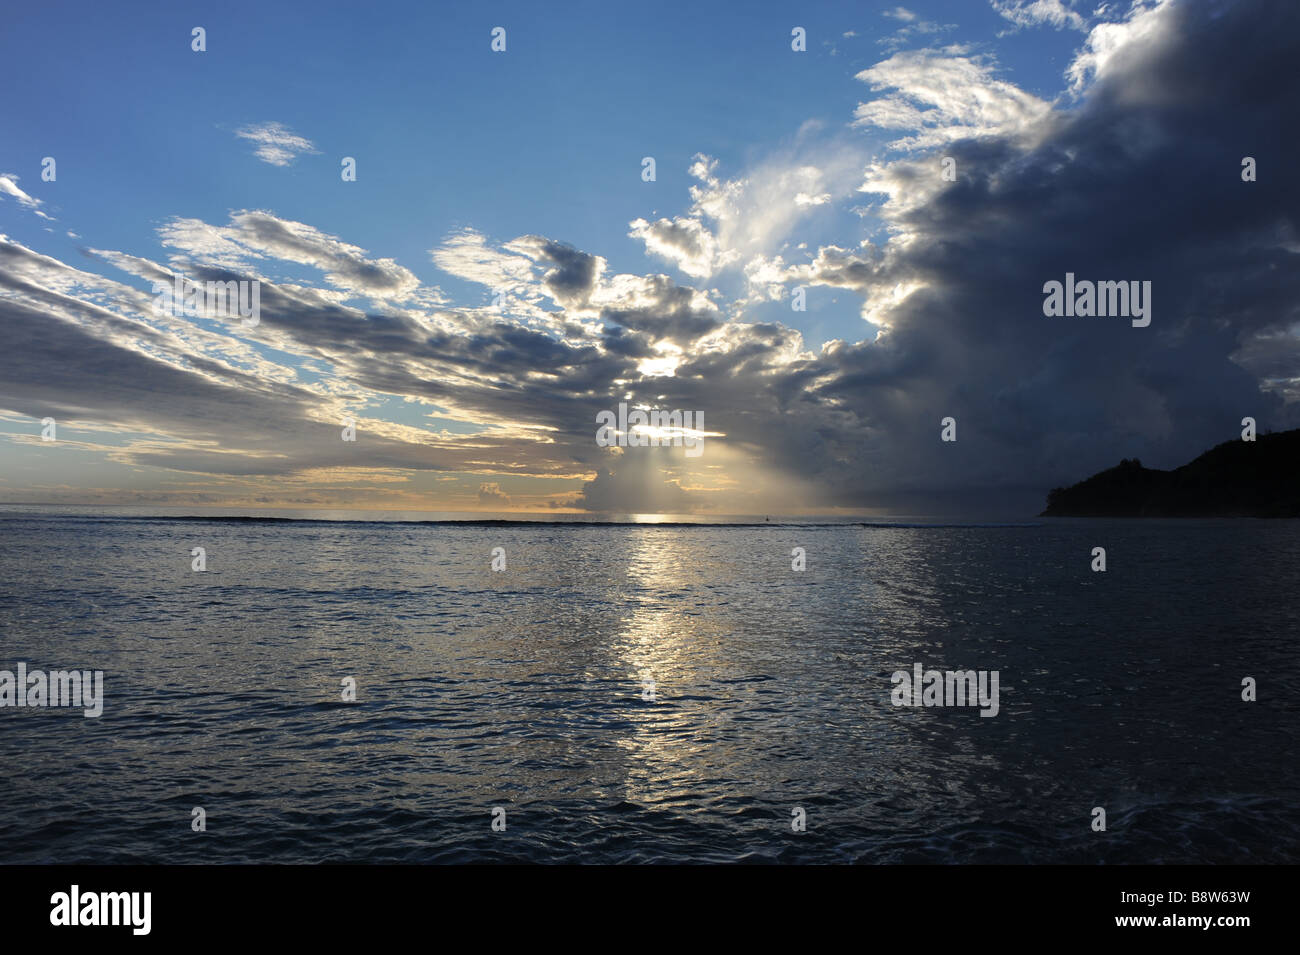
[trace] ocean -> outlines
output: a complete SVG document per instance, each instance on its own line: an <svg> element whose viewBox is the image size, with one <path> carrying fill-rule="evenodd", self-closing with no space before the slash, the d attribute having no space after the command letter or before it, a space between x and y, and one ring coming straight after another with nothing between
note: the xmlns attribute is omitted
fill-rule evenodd
<svg viewBox="0 0 1300 955"><path fill-rule="evenodd" d="M437 862L1276 863L1300 861L1296 632L1300 624L1300 521L1037 520L996 526L919 520L663 524L498 523L154 518L0 508L0 670L103 670L103 715L88 719L79 708L0 706L0 863L428 863ZM896 706L892 673L938 670L997 672L997 715L969 706ZM1106 572L1093 572L1093 547L1106 548ZM1243 700L1243 679L1255 681L1256 700Z"/></svg>

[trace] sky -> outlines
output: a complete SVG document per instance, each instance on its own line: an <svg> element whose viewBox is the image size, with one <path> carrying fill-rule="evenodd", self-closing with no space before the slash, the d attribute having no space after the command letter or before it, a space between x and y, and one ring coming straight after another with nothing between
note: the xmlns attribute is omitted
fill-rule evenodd
<svg viewBox="0 0 1300 955"><path fill-rule="evenodd" d="M322 3L300 11L258 3L131 5L50 2L5 12L0 48L0 502L518 512L761 514L1037 512L1049 491L1130 457L1167 469L1239 434L1243 416L1275 430L1297 426L1297 188L1294 113L1300 6L1288 0L1086 3L1061 0L890 4L721 5ZM1150 282L1150 319L1044 315L1045 282ZM211 308L168 307L158 293L178 279L257 283L257 323ZM626 430L622 447L597 441L597 415L620 407L690 412L688 431ZM631 445L674 433L692 447Z"/></svg>

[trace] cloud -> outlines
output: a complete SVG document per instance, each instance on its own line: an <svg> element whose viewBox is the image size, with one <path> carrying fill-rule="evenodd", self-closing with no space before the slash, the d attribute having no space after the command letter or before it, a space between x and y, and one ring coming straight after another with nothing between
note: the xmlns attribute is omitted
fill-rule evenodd
<svg viewBox="0 0 1300 955"><path fill-rule="evenodd" d="M163 245L181 250L186 259L227 269L244 269L254 260L276 259L313 267L324 272L326 281L344 291L373 298L401 300L416 290L420 282L409 270L390 259L368 259L364 250L303 223L280 218L269 212L244 210L232 213L228 226L213 226L193 218L174 218L159 230Z"/></svg>
<svg viewBox="0 0 1300 955"><path fill-rule="evenodd" d="M922 19L915 13L903 7L899 6L891 10L882 11L883 16L900 22L903 25L891 33L878 39L877 42L887 50L895 50L920 38L950 31L956 29L956 24L942 24Z"/></svg>
<svg viewBox="0 0 1300 955"><path fill-rule="evenodd" d="M991 0L992 8L1000 15L1015 25L1017 29L1041 25L1051 26L1058 30L1066 28L1087 32L1087 20L1062 0Z"/></svg>
<svg viewBox="0 0 1300 955"><path fill-rule="evenodd" d="M1087 86L1076 109L1052 111L1026 137L1025 128L1041 110L998 107L992 120L959 97L941 108L945 116L973 115L969 134L939 137L958 165L958 183L942 184L935 153L881 164L873 184L895 197L880 210L892 235L883 245L822 249L813 264L791 272L800 282L858 289L886 331L872 345L833 344L822 360L839 368L813 391L854 416L888 447L875 466L918 475L946 465L932 428L949 413L978 431L949 461L970 483L1013 485L1016 472L1072 479L1136 451L1176 465L1231 433L1238 406L1254 408L1278 421L1295 421L1295 372L1284 374L1288 363L1266 360L1297 320L1296 235L1300 204L1288 180L1242 184L1237 156L1267 138L1277 106L1296 91L1272 89L1266 98L1250 91L1286 61L1284 36L1295 35L1297 14L1276 4L1264 16L1208 3L1179 3L1137 12L1124 24L1093 32ZM1147 336L1123 323L1056 322L1041 317L1042 282L1065 273L1152 280L1159 303ZM1288 156L1296 144L1270 139L1269 155ZM941 76L932 100L947 98ZM1190 208L1175 197L1197 195Z"/></svg>
<svg viewBox="0 0 1300 955"><path fill-rule="evenodd" d="M438 267L451 274L493 289L519 290L533 282L533 260L526 256L501 251L490 247L485 236L471 229L464 229L451 236L440 246L429 251L430 256Z"/></svg>
<svg viewBox="0 0 1300 955"><path fill-rule="evenodd" d="M603 258L586 253L564 243L537 236L524 236L508 244L509 249L522 252L532 261L540 264L545 269L540 280L540 289L558 305L567 309L580 309L591 300L597 289L606 264Z"/></svg>
<svg viewBox="0 0 1300 955"><path fill-rule="evenodd" d="M573 504L585 510L610 515L645 513L685 514L695 511L697 504L675 479L667 478L660 469L642 461L635 465L629 464L616 471L600 468L595 479L585 483Z"/></svg>
<svg viewBox="0 0 1300 955"><path fill-rule="evenodd" d="M281 167L289 165L302 154L319 152L311 141L293 132L279 122L264 122L244 126L234 131L237 137L256 143L255 155L264 162Z"/></svg>
<svg viewBox="0 0 1300 955"><path fill-rule="evenodd" d="M416 502L446 474L479 474L480 485L456 483L464 506L496 506L506 478L512 503L553 499L598 512L670 511L772 513L842 507L932 511L1015 503L1019 514L1042 504L1044 491L1127 457L1172 467L1231 435L1247 413L1266 427L1295 426L1300 406L1300 187L1285 172L1298 134L1276 117L1300 92L1290 65L1300 10L1283 3L1235 7L1191 0L1136 9L1119 22L1095 26L1065 76L1077 92L1049 104L996 77L991 63L953 50L896 54L864 73L878 95L858 113L902 133L900 151L881 150L864 174L859 152L824 141L794 145L728 180L711 158L696 157L689 203L640 227L649 254L714 275L729 268L765 290L798 285L860 301L863 334L810 349L800 332L691 279L613 269L605 256L542 233L496 241L466 229L430 250L439 269L510 295L502 308L443 302L407 270L320 228L263 210L234 212L225 224L174 218L159 233L168 261L101 249L80 269L5 238L0 251L0 409L92 430L78 451L137 476L164 472L196 495ZM194 279L261 278L261 322L255 329L153 313L147 284L184 264ZM702 412L711 438L697 461L674 449L605 449L594 444L595 414L622 401ZM1136 330L1125 320L1045 318L1041 287L1069 271L1082 278L1152 281L1152 326ZM792 231L861 198L866 187L879 230L850 229L803 252L787 248ZM1241 182L1243 155L1259 160L1259 182ZM958 441L940 442L940 419L956 417ZM357 420L358 442L339 440L342 418ZM956 160L956 182L939 175L943 155ZM121 268L123 282L90 270Z"/></svg>
<svg viewBox="0 0 1300 955"><path fill-rule="evenodd" d="M39 217L50 220L50 216L39 209L43 201L29 195L17 185L18 177L12 174L0 174L0 194L9 196L17 200L19 204L33 212Z"/></svg>
<svg viewBox="0 0 1300 955"><path fill-rule="evenodd" d="M929 50L899 53L857 74L857 80L868 84L876 91L894 91L859 105L855 112L855 126L907 130L911 134L889 144L896 149L924 149L976 136L1016 137L1031 132L1049 113L1051 105L1005 81L994 78L992 64L970 57Z"/></svg>
<svg viewBox="0 0 1300 955"><path fill-rule="evenodd" d="M1110 87L1126 96L1143 95L1143 82L1149 82L1155 77L1130 75L1126 83L1120 74L1132 70L1142 73L1157 53L1167 57L1177 55L1173 48L1180 45L1182 37L1178 29L1182 11L1166 2L1151 6L1141 2L1134 2L1125 20L1098 24L1088 35L1084 49L1077 54L1066 73L1075 94L1081 92L1089 82L1100 79L1103 73L1110 72ZM1182 98L1186 93L1163 87L1175 97Z"/></svg>
<svg viewBox="0 0 1300 955"><path fill-rule="evenodd" d="M483 505L489 505L495 507L509 507L512 499L502 491L498 483L494 482L487 482L479 484L478 495L478 504Z"/></svg>
<svg viewBox="0 0 1300 955"><path fill-rule="evenodd" d="M834 200L852 195L860 180L864 160L861 151L840 145L825 149L797 143L790 148L775 152L734 179L726 180L717 175L718 161L702 154L695 156L689 170L698 183L691 187L692 206L685 215L653 221L633 219L628 235L643 242L648 253L671 262L691 279L708 279L729 268L740 268L757 256L763 256L789 241L794 230ZM816 149L816 162L804 157Z"/></svg>
<svg viewBox="0 0 1300 955"><path fill-rule="evenodd" d="M680 217L671 220L662 218L652 223L644 219L637 219L631 222L629 236L643 241L648 252L675 263L682 272L693 277L702 278L710 276L715 269L718 252L716 239L710 230L697 218Z"/></svg>

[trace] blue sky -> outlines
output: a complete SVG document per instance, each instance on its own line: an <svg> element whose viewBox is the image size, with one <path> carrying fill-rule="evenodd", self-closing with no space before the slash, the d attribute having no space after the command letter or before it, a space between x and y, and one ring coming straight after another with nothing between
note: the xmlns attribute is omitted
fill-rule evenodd
<svg viewBox="0 0 1300 955"><path fill-rule="evenodd" d="M63 264L46 289L81 297L129 321L92 328L110 346L97 362L52 344L49 358L84 387L132 367L167 378L129 395L117 375L112 415L46 377L3 380L1 500L236 503L513 509L762 510L792 500L802 509L864 509L913 489L937 488L932 450L886 451L911 412L927 422L979 386L993 405L1040 401L989 389L979 361L957 372L916 337L926 321L940 340L962 339L940 302L909 318L944 282L916 242L967 261L996 246L1035 248L1000 209L987 208L987 233L944 236L935 224L968 194L912 189L919 168L934 171L945 153L1003 189L1009 172L1079 154L1058 143L1143 86L1183 44L1212 44L1217 3L1077 4L1059 0L895 4L790 4L546 5L315 4L309 13L260 3L113 9L87 3L31 6L11 14L0 44L9 96L0 119L0 230L16 248ZM233 270L288 292L256 332L203 318L157 323L123 289L149 290L155 271ZM590 447L590 414L624 395L701 409L718 427L712 464ZM1135 423L1117 413L1066 439L1038 426L1049 462L1024 481L1033 487L1157 443L1176 462L1206 431L1171 436L1166 411ZM319 426L348 412L385 445L374 457L279 453L295 418ZM248 412L276 419L275 437L242 441L216 426L222 388L249 392L237 373L252 371L262 382ZM967 487L1011 487L1026 470L989 445L950 474ZM180 372L215 385L210 408L178 402L173 420L149 420L147 394L185 388ZM442 322L463 352L421 356L420 329ZM47 413L78 441L54 447L33 437ZM679 357L671 388L645 359L651 350ZM504 274L516 280L503 316L489 307ZM346 324L317 339L329 308L350 309ZM1059 418L1078 418L1086 385L1077 382ZM750 412L786 415L799 388L798 421L778 426ZM1121 120L1157 130L1165 119L1146 108ZM446 436L497 435L480 454ZM242 449L240 466L225 468L211 447ZM528 371L550 360L565 370L546 383ZM161 336L152 345L124 330L137 320ZM1216 356L1237 390L1242 363ZM1037 294L1051 267L1025 276L1024 287ZM340 180L342 157L356 158L357 181ZM807 52L791 50L791 28L807 30ZM1052 357L1052 338L1015 367ZM41 181L44 156L57 159L57 180ZM506 52L489 48L495 26L506 28ZM805 286L808 310L792 311L790 294ZM206 29L206 52L190 49L194 26ZM644 156L655 157L657 181L641 180ZM747 347L765 352L762 368L740 357ZM640 373L610 372L622 354ZM1259 144L1223 144L1235 156ZM375 315L401 316L396 332Z"/></svg>
<svg viewBox="0 0 1300 955"><path fill-rule="evenodd" d="M874 131L845 129L865 91L853 76L885 57L899 31L916 22L954 27L919 36L996 50L999 62L1020 86L1049 98L1060 92L1073 38L1050 29L999 37L1011 25L987 5L968 2L911 5L916 21L900 20L897 5L747 4L742 16L723 5L612 5L592 1L555 9L528 3L479 5L322 3L311 14L261 3L177 4L147 15L85 4L40 6L0 39L10 77L32 77L41 95L15 98L7 106L0 169L29 171L21 180L88 244L131 251L157 248L153 225L179 214L219 222L231 208L256 208L328 229L380 257L393 257L426 281L471 298L484 292L438 272L426 251L447 233L465 226L502 238L538 232L604 254L619 269L648 268L642 244L626 236L629 220L678 213L687 202L691 157L704 152L733 174L794 143L803 128L813 140L842 137L872 148L885 139ZM312 141L318 149L281 168L257 160L235 129L272 121ZM862 334L855 304L845 299L823 319L817 306L797 319L813 342ZM811 224L828 236L875 226L847 215ZM59 180L41 187L33 153L57 157ZM338 177L341 157L356 157L360 175L346 187ZM39 224L19 220L10 234L36 242ZM807 53L790 50L792 26L808 30ZM507 28L507 52L490 51L490 30ZM641 182L641 158L657 159L657 182ZM193 25L207 30L207 52L190 50ZM53 250L73 255L76 242L65 237Z"/></svg>

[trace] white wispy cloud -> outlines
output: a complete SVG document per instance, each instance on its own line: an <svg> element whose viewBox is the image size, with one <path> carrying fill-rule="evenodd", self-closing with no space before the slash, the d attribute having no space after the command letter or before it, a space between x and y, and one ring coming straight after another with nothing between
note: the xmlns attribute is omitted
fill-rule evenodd
<svg viewBox="0 0 1300 955"><path fill-rule="evenodd" d="M717 160L697 154L688 171L698 182L690 188L693 204L685 215L653 221L638 219L631 221L629 236L644 241L647 252L673 262L682 272L694 278L706 278L766 254L790 239L793 228L819 207L828 206L834 199L851 195L860 178L864 160L857 151L839 146L824 150L814 147L815 161L800 147L770 155L731 180L717 176Z"/></svg>
<svg viewBox="0 0 1300 955"><path fill-rule="evenodd" d="M17 200L19 204L30 210L40 217L48 220L53 218L39 209L43 201L29 195L17 185L18 177L12 174L0 174L0 194L5 194Z"/></svg>
<svg viewBox="0 0 1300 955"><path fill-rule="evenodd" d="M902 24L897 30L877 40L887 51L895 50L914 41L920 37L942 33L956 29L956 24L942 24L920 18L917 14L899 5L891 10L882 11L882 16L896 21Z"/></svg>
<svg viewBox="0 0 1300 955"><path fill-rule="evenodd" d="M1084 32L1088 29L1086 19L1061 0L991 0L992 8L1003 17L1015 25L1016 29L1042 25L1051 26L1058 30L1068 28Z"/></svg>
<svg viewBox="0 0 1300 955"><path fill-rule="evenodd" d="M1150 49L1167 49L1178 41L1178 8L1172 4L1162 0L1153 6L1136 1L1125 19L1119 22L1100 23L1091 30L1083 48L1076 56L1065 73L1075 94L1080 93L1090 81L1098 81L1111 65L1115 64L1118 70L1132 69L1133 63L1125 64L1125 59L1138 60L1134 55L1126 58L1125 54L1140 54ZM1096 11L1100 16L1104 7Z"/></svg>
<svg viewBox="0 0 1300 955"><path fill-rule="evenodd" d="M330 284L346 292L371 298L401 300L416 290L420 283L413 273L390 258L368 259L365 250L303 223L282 219L266 211L244 210L232 214L229 226L215 226L196 219L178 218L167 223L159 231L163 244L178 249L191 260L207 265L229 268L244 267L249 259L273 258L321 269Z"/></svg>
<svg viewBox="0 0 1300 955"><path fill-rule="evenodd" d="M293 132L280 122L265 122L244 126L236 130L236 135L256 144L255 155L263 161L276 166L288 166L301 154L318 152L314 143L308 139Z"/></svg>
<svg viewBox="0 0 1300 955"><path fill-rule="evenodd" d="M946 51L925 50L901 52L859 74L855 77L878 91L894 91L857 106L854 125L904 130L912 134L890 144L897 149L926 148L977 135L1015 136L1026 131L1050 112L1050 104L1008 82L994 78L991 63Z"/></svg>

